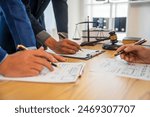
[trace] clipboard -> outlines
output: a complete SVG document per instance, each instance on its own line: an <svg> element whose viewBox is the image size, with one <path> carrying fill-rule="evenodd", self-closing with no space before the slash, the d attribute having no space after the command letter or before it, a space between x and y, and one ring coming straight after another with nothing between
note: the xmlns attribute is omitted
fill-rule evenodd
<svg viewBox="0 0 150 117"><path fill-rule="evenodd" d="M79 59L83 59L87 60L92 58L105 52L106 51L98 50L86 49L82 49L82 51L80 51L75 54L59 54L62 56L66 57Z"/></svg>

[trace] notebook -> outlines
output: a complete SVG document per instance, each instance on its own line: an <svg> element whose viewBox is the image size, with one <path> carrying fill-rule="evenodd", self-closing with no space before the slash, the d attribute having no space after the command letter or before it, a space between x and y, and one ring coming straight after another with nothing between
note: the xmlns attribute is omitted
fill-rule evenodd
<svg viewBox="0 0 150 117"><path fill-rule="evenodd" d="M28 77L14 78L4 77L0 75L0 80L5 80L18 81L31 82L35 82L52 83L65 83L76 82L76 81L81 75L85 66L85 63L81 62L77 63L71 63L63 62L61 63L57 63L58 67L58 68L55 67L53 72L50 72L47 68L43 68L45 69L37 76L32 77Z"/></svg>
<svg viewBox="0 0 150 117"><path fill-rule="evenodd" d="M98 55L103 53L104 52L106 51L98 50L84 49L83 48L81 52L81 50L79 51L75 54L61 54L62 56L67 57L73 58L84 59L90 59Z"/></svg>

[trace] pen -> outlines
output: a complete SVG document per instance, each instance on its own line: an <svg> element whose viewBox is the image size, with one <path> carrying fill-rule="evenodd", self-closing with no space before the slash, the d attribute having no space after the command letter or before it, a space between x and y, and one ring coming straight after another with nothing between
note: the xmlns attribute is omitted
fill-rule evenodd
<svg viewBox="0 0 150 117"><path fill-rule="evenodd" d="M61 38L65 39L66 37L64 34L59 32L58 34ZM78 50L83 51L81 48Z"/></svg>
<svg viewBox="0 0 150 117"><path fill-rule="evenodd" d="M67 37L65 35L59 32L58 34L61 38L65 39Z"/></svg>
<svg viewBox="0 0 150 117"><path fill-rule="evenodd" d="M28 50L28 48L26 48L26 47L22 45L18 45L17 48L17 49L21 51L24 50Z"/></svg>
<svg viewBox="0 0 150 117"><path fill-rule="evenodd" d="M24 50L28 50L28 48L27 48L23 45L19 45L18 44L17 49L21 51ZM56 64L51 62L51 65L55 67L58 67Z"/></svg>
<svg viewBox="0 0 150 117"><path fill-rule="evenodd" d="M141 45L147 41L146 39L142 39L134 43L134 45ZM119 52L114 55L115 56L117 56L124 53L124 50L123 50Z"/></svg>

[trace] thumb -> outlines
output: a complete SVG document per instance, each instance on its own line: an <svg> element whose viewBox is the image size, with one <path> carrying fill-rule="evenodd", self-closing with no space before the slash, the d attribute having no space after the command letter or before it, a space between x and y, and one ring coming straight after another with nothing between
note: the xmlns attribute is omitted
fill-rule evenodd
<svg viewBox="0 0 150 117"><path fill-rule="evenodd" d="M41 46L38 50L40 50L44 51L44 47Z"/></svg>
<svg viewBox="0 0 150 117"><path fill-rule="evenodd" d="M140 51L138 50L142 49L138 47L140 46L132 45L130 46L128 46L128 47L124 49L124 51L129 53L130 52Z"/></svg>

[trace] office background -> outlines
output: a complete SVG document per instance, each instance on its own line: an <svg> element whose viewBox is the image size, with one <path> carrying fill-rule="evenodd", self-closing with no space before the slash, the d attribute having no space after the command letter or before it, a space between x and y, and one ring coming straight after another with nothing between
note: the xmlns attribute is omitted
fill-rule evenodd
<svg viewBox="0 0 150 117"><path fill-rule="evenodd" d="M136 36L143 37L147 39L150 39L150 17L149 13L150 9L150 0L137 0L137 1L132 3L128 2L123 2L122 0L114 0L116 1L122 1L121 3L105 3L103 4L99 2L101 1L91 0L68 0L69 16L69 25L68 23L69 31L69 37L73 37L75 30L75 24L79 22L87 20L87 16L90 16L90 20L93 20L93 17L102 17L101 15L97 16L98 12L100 15L100 11L97 10L97 13L94 9L105 7L107 6L109 8L102 12L106 12L106 14L108 14L108 17L106 18L109 18L110 13L107 13L108 12L110 12L109 5L111 5L113 4L113 8L115 5L115 9L118 9L115 12L116 18L119 17L121 18L126 17L126 26L125 33L123 33L127 36ZM50 4L45 13L46 17L47 27L48 31L57 36L56 33L56 28L55 21L51 4ZM115 27L115 21L112 21L112 23L109 22L109 28ZM82 29L86 28L86 27L82 25ZM112 14L113 15L114 15L113 11ZM112 1L114 1L113 0L109 0ZM123 0L126 1L128 0Z"/></svg>

